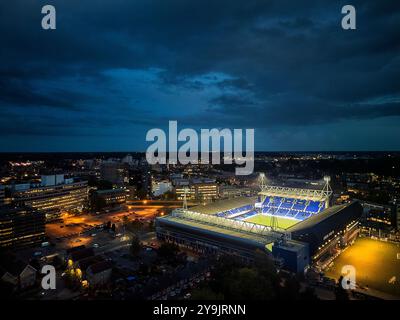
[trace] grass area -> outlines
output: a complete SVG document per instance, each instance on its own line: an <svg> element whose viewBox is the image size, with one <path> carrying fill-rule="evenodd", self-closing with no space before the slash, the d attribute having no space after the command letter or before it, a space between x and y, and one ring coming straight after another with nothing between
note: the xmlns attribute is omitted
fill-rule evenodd
<svg viewBox="0 0 400 320"><path fill-rule="evenodd" d="M271 223L272 218L271 216L261 215L256 215L246 220L247 222L251 222L257 224L267 226L272 226L272 221ZM277 222L278 220L277 226L282 229L286 229L298 223L299 221L276 216Z"/></svg>
<svg viewBox="0 0 400 320"><path fill-rule="evenodd" d="M353 245L340 254L340 256L334 260L333 265L326 273L326 276L336 279L340 278L342 266L347 265L353 265L356 269L356 282L358 285L365 286L384 292L400 296L400 256L396 256L400 253L400 245L391 243L384 242L367 238L359 238ZM389 283L389 281L395 279L394 283Z"/></svg>

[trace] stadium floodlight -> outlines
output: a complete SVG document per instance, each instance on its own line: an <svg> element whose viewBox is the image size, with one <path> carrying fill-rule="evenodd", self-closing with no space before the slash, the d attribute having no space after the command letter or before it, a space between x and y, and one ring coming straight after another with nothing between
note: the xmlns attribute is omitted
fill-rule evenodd
<svg viewBox="0 0 400 320"><path fill-rule="evenodd" d="M331 181L331 177L329 176L324 176L323 180L327 183L329 183Z"/></svg>
<svg viewBox="0 0 400 320"><path fill-rule="evenodd" d="M333 192L331 187L330 185L331 177L329 176L324 176L323 180L325 181L325 184L323 188L323 192L326 197L326 207L330 206L329 205L329 199Z"/></svg>
<svg viewBox="0 0 400 320"><path fill-rule="evenodd" d="M183 205L183 209L186 209L186 211L188 207L187 204L187 193L189 192L189 188L188 187L184 187L184 194Z"/></svg>
<svg viewBox="0 0 400 320"><path fill-rule="evenodd" d="M265 189L266 183L266 178L265 173L261 172L259 175L259 181L260 189L263 190Z"/></svg>

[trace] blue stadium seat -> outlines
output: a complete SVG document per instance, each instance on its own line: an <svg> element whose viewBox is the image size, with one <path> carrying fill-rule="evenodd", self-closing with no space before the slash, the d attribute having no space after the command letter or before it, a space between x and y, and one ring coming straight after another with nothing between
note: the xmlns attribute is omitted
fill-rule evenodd
<svg viewBox="0 0 400 320"><path fill-rule="evenodd" d="M305 200L301 200L299 198L293 206L293 209L300 210L298 211L303 211L305 209L306 205L306 201Z"/></svg>
<svg viewBox="0 0 400 320"><path fill-rule="evenodd" d="M267 196L264 200L262 204L262 206L267 206L268 205L270 201L270 197Z"/></svg>
<svg viewBox="0 0 400 320"><path fill-rule="evenodd" d="M290 210L283 208L278 209L276 212L278 215L285 215L290 212Z"/></svg>
<svg viewBox="0 0 400 320"><path fill-rule="evenodd" d="M268 195L264 200L262 204L261 213L269 215L275 215L302 220L307 218L314 214L318 214L320 212L325 209L325 203L321 201L317 201L301 199L287 198L277 196L273 197ZM252 208L248 209L251 210Z"/></svg>
<svg viewBox="0 0 400 320"><path fill-rule="evenodd" d="M272 206L278 207L281 203L283 199L282 197L274 197L272 202L271 205Z"/></svg>
<svg viewBox="0 0 400 320"><path fill-rule="evenodd" d="M280 207L281 208L286 208L290 209L293 205L293 203L294 199L289 198L285 198L285 200L284 198Z"/></svg>
<svg viewBox="0 0 400 320"><path fill-rule="evenodd" d="M320 202L318 201L314 201L310 200L308 205L305 211L313 213L319 212L319 208Z"/></svg>

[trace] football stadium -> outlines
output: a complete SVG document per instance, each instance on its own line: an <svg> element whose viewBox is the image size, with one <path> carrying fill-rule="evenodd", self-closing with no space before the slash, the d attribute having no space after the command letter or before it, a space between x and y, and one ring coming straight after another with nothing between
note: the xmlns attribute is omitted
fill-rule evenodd
<svg viewBox="0 0 400 320"><path fill-rule="evenodd" d="M357 202L335 206L330 205L332 193L329 183L329 177L324 177L325 185L321 190L292 188L261 184L261 190L257 197L242 197L219 201L209 204L190 208L184 207L173 211L170 215L156 218L156 229L158 238L164 241L171 242L201 252L236 255L251 260L257 250L270 254L277 260L281 262L282 267L294 272L302 272L312 263L322 263L334 254L337 246L345 246L353 240L358 234L358 221L362 213L362 206Z"/></svg>

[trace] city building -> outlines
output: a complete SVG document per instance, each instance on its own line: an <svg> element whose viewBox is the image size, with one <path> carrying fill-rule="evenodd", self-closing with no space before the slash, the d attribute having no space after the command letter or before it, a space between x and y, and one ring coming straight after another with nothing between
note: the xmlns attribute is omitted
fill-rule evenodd
<svg viewBox="0 0 400 320"><path fill-rule="evenodd" d="M133 165L134 164L134 160L131 154L128 154L120 160L122 161L120 162L125 163L129 165Z"/></svg>
<svg viewBox="0 0 400 320"><path fill-rule="evenodd" d="M167 180L163 180L161 181L153 181L152 184L152 192L155 197L157 197L163 195L163 194L172 190L173 190L173 188L171 182Z"/></svg>
<svg viewBox="0 0 400 320"><path fill-rule="evenodd" d="M13 287L14 290L23 290L31 287L36 284L37 272L38 272L35 268L28 264L26 264L21 261L2 261L0 267L0 280L9 284Z"/></svg>
<svg viewBox="0 0 400 320"><path fill-rule="evenodd" d="M119 206L125 203L129 194L126 190L121 188L116 189L98 190L94 192L92 200L97 209L110 208Z"/></svg>
<svg viewBox="0 0 400 320"><path fill-rule="evenodd" d="M398 230L399 232L400 228L400 205L396 205L396 230Z"/></svg>
<svg viewBox="0 0 400 320"><path fill-rule="evenodd" d="M45 213L47 221L59 218L60 213L64 211L69 212L78 212L82 211L88 200L88 188L87 181L74 180L73 178L65 179L63 175L44 175L42 177L40 185L26 184L20 185L16 185L13 187L12 198L13 202L19 205L26 205L36 209Z"/></svg>
<svg viewBox="0 0 400 320"><path fill-rule="evenodd" d="M137 199L138 193L137 186L132 185L128 185L126 188L127 196L127 200L135 200Z"/></svg>
<svg viewBox="0 0 400 320"><path fill-rule="evenodd" d="M363 225L366 229L370 229L374 231L380 231L378 230L386 231L395 230L397 226L397 213L395 205L384 205L363 201L361 203L363 207Z"/></svg>
<svg viewBox="0 0 400 320"><path fill-rule="evenodd" d="M45 187L50 186L52 186L64 184L66 183L66 180L64 174L51 174L49 175L42 175L41 178L41 186ZM67 179L67 183L71 181Z"/></svg>
<svg viewBox="0 0 400 320"><path fill-rule="evenodd" d="M306 243L293 240L288 240L284 241L277 241L272 247L272 251L273 255L280 266L285 269L297 273L301 273L305 271L308 267L310 263L310 258L309 245Z"/></svg>
<svg viewBox="0 0 400 320"><path fill-rule="evenodd" d="M102 180L105 180L110 182L115 185L122 185L129 182L129 167L127 163L123 163L114 161L106 161L108 162L103 162L100 167L100 175Z"/></svg>
<svg viewBox="0 0 400 320"><path fill-rule="evenodd" d="M186 192L186 199L190 201L196 201L200 203L206 203L211 202L219 198L219 188L217 183L212 179L200 178L195 179L184 179L176 180L175 191L178 200L183 200Z"/></svg>
<svg viewBox="0 0 400 320"><path fill-rule="evenodd" d="M66 254L65 259L69 268L79 268L79 263L80 261L94 257L95 255L93 248L86 248L86 246L82 245L74 247L73 247L66 250Z"/></svg>
<svg viewBox="0 0 400 320"><path fill-rule="evenodd" d="M86 248L84 245L75 247L66 250L66 258L68 270L84 284L90 286L95 286L107 284L110 279L112 271L112 264L99 255L95 255L93 248Z"/></svg>
<svg viewBox="0 0 400 320"><path fill-rule="evenodd" d="M254 189L249 188L247 187L243 187L228 185L224 186L220 186L219 189L219 195L221 199L226 199L239 197L256 195Z"/></svg>
<svg viewBox="0 0 400 320"><path fill-rule="evenodd" d="M26 206L22 207L6 205L0 208L0 248L10 248L31 246L39 244L45 239L45 214L42 212Z"/></svg>
<svg viewBox="0 0 400 320"><path fill-rule="evenodd" d="M5 194L4 187L2 186L0 186L0 206L4 204Z"/></svg>
<svg viewBox="0 0 400 320"><path fill-rule="evenodd" d="M86 278L90 286L96 286L103 285L108 283L111 277L112 271L112 264L108 261L102 261L91 265L87 268L86 273Z"/></svg>

